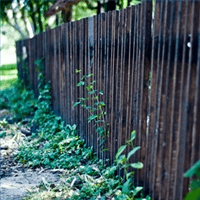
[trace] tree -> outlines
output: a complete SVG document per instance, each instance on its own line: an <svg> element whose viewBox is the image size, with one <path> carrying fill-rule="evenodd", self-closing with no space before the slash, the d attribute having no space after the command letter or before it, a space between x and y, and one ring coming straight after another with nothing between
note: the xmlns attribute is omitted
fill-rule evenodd
<svg viewBox="0 0 200 200"><path fill-rule="evenodd" d="M3 24L6 23L13 27L16 31L18 31L23 39L29 37L31 37L37 33L44 31L46 28L50 27L48 23L48 19L46 18L44 14L55 1L56 0L47 0L49 1L43 0L1 0L1 20ZM55 22L56 24L56 19Z"/></svg>
<svg viewBox="0 0 200 200"><path fill-rule="evenodd" d="M116 9L117 7L120 9L124 8L131 5L130 4L141 0L57 0L55 4L51 6L47 12L45 14L47 17L52 16L60 12L62 12L62 15L64 22L67 22L71 21L72 17L72 13L73 11L72 7L75 6L79 7L79 3L85 2L87 4L87 8L91 10L96 10L96 14L100 14L102 11L105 12L111 11Z"/></svg>
<svg viewBox="0 0 200 200"><path fill-rule="evenodd" d="M17 31L21 34L22 39L32 37L36 34L45 31L46 29L54 27L65 22L68 22L72 20L73 15L76 16L75 19L80 19L82 14L81 13L81 8L84 13L86 9L90 11L91 14L99 14L102 12L106 12L112 10L124 8L128 6L132 3L139 0L47 0L0 0L1 14L1 19L2 23L6 23L13 27ZM54 15L55 20L50 24L49 17Z"/></svg>

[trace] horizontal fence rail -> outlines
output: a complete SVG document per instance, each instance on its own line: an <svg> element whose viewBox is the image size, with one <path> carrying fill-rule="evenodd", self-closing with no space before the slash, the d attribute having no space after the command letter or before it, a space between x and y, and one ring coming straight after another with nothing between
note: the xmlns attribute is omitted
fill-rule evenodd
<svg viewBox="0 0 200 200"><path fill-rule="evenodd" d="M85 139L86 144L93 147L99 158L105 159L109 158L114 163L115 154L119 146L123 145L129 139L131 130L136 130L137 134L135 144L141 146L140 151L133 157L131 161L141 161L145 164L143 170L138 170L134 177L136 185L144 186L145 192L150 194L153 199L166 199L181 200L188 191L189 179L183 178L183 173L195 163L200 157L200 125L198 121L200 114L200 2L195 0L171 1L157 1L152 16L152 2L147 0L138 5L122 10L105 13L78 21L65 24L37 35L31 39L16 42L19 76L26 84L30 83L36 96L38 95L38 82L35 61L44 58L44 72L47 82L51 83L52 106L55 113L63 118L67 124L77 124L78 134ZM76 69L81 70L83 74L95 74L91 79L96 81L94 87L105 92L100 101L106 102L106 123L110 124L110 136L106 139L105 146L109 151L101 152L99 137L95 131L94 124L86 122L89 115L83 108L72 106L81 97L88 97L83 87L76 87L82 76L76 73Z"/></svg>

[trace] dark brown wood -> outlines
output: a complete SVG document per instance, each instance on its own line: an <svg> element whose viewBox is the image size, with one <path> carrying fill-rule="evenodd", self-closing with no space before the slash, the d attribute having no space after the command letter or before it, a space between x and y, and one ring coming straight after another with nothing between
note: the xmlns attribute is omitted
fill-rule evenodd
<svg viewBox="0 0 200 200"><path fill-rule="evenodd" d="M110 147L108 150L109 155L107 156L110 158L110 162L113 163L114 161L114 156L116 152L116 146L115 144L116 136L114 136L114 105L114 79L115 75L114 77L115 70L114 72L115 62L115 47L116 43L115 41L116 33L115 35L116 31L117 15L115 11L113 14L112 12L112 21L110 21L112 29L110 30L111 32L110 53L110 80L109 78L110 89L109 98L111 103L109 113L110 111L110 120L108 130L110 131L109 140L109 145L108 143L106 147L108 148L108 146Z"/></svg>
<svg viewBox="0 0 200 200"><path fill-rule="evenodd" d="M73 83L73 24L71 21L69 24L69 81L70 95L69 104L69 108L71 111L70 120L70 124L73 125L74 121L74 110L73 103L74 105L73 92L74 92L73 89L74 86L72 85Z"/></svg>
<svg viewBox="0 0 200 200"><path fill-rule="evenodd" d="M84 67L84 22L85 21L81 20L79 26L79 65L77 69L80 70L81 70L81 72L77 74L78 79L77 82L78 83L81 79ZM83 116L84 116L84 112L83 108L79 106L79 125L78 130L80 130L79 133L82 138L84 138L85 134L86 126L84 122L84 120L85 120ZM78 98L79 98L83 97L84 91L83 92L83 87L78 87ZM77 100L78 102L78 99Z"/></svg>
<svg viewBox="0 0 200 200"><path fill-rule="evenodd" d="M94 16L93 21L94 25L93 23L94 40L94 56L92 69L96 82L94 83L94 87L97 88L97 72L96 74L97 70L98 56L99 55L98 52L98 29L99 31L98 26L98 16ZM94 144L93 149L94 147L95 152L98 152L98 140L97 142L98 135L95 130L94 133L94 138L93 140Z"/></svg>
<svg viewBox="0 0 200 200"><path fill-rule="evenodd" d="M66 89L66 71L66 28L65 24L61 26L60 30L61 34L60 39L60 71L59 69L60 75L60 98L61 114L62 118L66 121L67 115L66 110L67 112L66 105L66 96L67 98Z"/></svg>
<svg viewBox="0 0 200 200"><path fill-rule="evenodd" d="M84 41L85 39L84 46L84 52L85 50L84 57L85 61L84 62L84 71L83 75L85 75L89 74L89 64L88 55L89 57L88 50L89 52L88 45L88 20L86 19L84 19ZM89 124L87 120L90 114L84 110L85 115L84 120L85 118L85 123L87 123L86 129L86 133L85 140L88 147L89 145L89 139L91 132L92 134L92 129L91 124L90 122ZM88 97L88 93L84 87L84 98L87 98Z"/></svg>

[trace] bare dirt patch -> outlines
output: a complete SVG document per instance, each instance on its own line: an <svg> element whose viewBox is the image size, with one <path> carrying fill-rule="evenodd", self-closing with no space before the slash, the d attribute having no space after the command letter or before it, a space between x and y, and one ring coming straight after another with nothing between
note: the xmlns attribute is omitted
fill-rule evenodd
<svg viewBox="0 0 200 200"><path fill-rule="evenodd" d="M41 181L52 182L50 183L56 184L60 182L60 172L53 172L49 170L41 168L32 169L24 167L23 165L18 163L14 160L14 156L17 152L19 146L23 141L26 136L22 133L20 125L16 123L9 124L5 119L11 117L8 110L4 110L0 112L1 113L0 120L0 200L18 200L23 199L27 192L37 191Z"/></svg>

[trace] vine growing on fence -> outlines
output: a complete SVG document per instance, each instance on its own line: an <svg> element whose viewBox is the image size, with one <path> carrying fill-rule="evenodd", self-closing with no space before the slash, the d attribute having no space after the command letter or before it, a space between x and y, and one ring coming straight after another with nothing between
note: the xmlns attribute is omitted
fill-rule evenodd
<svg viewBox="0 0 200 200"><path fill-rule="evenodd" d="M105 110L105 106L106 106L104 102L99 99L101 99L100 96L104 95L104 92L95 88L94 85L96 81L95 80L91 80L91 77L94 75L90 73L91 74L86 75L82 75L80 82L78 82L77 86L80 87L84 87L84 88L87 92L87 97L79 97L78 100L80 101L75 102L74 105L75 106L79 105L88 111L90 115L88 118L88 123L94 121L94 125L96 128L96 132L98 133L99 137L98 139L101 140L100 145L104 145L103 144L105 141L107 136L109 136L110 132L108 128L109 127L109 123L106 123L105 118L106 114ZM76 69L76 73L81 73L81 70ZM106 150L108 149L104 149L102 150Z"/></svg>

